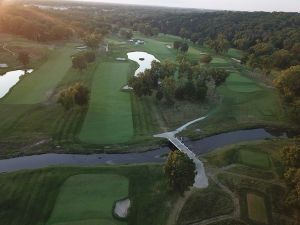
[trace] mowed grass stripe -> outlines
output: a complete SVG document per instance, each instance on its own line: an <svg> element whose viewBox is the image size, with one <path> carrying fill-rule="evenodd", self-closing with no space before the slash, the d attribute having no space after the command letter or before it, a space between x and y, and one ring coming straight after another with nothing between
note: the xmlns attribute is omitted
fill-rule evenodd
<svg viewBox="0 0 300 225"><path fill-rule="evenodd" d="M3 98L2 103L11 104L34 104L42 102L46 100L52 93L55 88L65 75L71 66L71 56L75 51L74 45L70 44L63 47L57 49L52 52L49 57L48 60L35 71L32 73L24 77L11 91L7 96Z"/></svg>
<svg viewBox="0 0 300 225"><path fill-rule="evenodd" d="M128 191L129 183L128 179L122 176L107 174L100 175L90 174L83 174L70 177L64 184L61 189L54 208L47 225L58 224L72 225L75 224L90 224L87 222L91 220L93 221L97 220L99 225L106 225L108 221L114 222L112 224L118 225L127 223L115 220L112 215L112 210L114 202L128 196ZM86 223L80 223L86 221Z"/></svg>
<svg viewBox="0 0 300 225"><path fill-rule="evenodd" d="M248 215L250 219L264 224L268 224L268 219L266 207L264 198L255 194L249 193L247 195L248 214Z"/></svg>
<svg viewBox="0 0 300 225"><path fill-rule="evenodd" d="M84 142L94 144L115 144L129 141L133 137L134 131L133 126L130 94L120 91L121 87L127 83L127 78L129 73L133 72L130 68L130 64L128 63L106 62L99 65L95 73L92 86L92 90L89 109L81 130L79 135L79 139Z"/></svg>

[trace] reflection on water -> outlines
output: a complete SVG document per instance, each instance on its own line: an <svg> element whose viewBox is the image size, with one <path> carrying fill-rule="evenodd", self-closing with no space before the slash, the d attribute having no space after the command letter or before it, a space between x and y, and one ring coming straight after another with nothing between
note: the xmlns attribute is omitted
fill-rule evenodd
<svg viewBox="0 0 300 225"><path fill-rule="evenodd" d="M17 70L8 72L1 76L0 77L0 98L3 98L9 91L9 90L19 82L21 76L24 76L25 74L29 74L33 72L33 70L32 69L26 71L22 70Z"/></svg>

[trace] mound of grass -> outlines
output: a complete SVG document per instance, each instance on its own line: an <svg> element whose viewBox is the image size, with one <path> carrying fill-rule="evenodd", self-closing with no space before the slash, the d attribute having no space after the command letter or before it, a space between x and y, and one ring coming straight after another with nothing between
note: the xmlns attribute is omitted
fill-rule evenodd
<svg viewBox="0 0 300 225"><path fill-rule="evenodd" d="M95 72L92 86L90 103L88 111L79 135L81 141L94 144L115 144L129 141L134 135L133 127L131 105L130 95L120 90L127 82L127 77L132 71L129 63L118 63L106 62L100 64Z"/></svg>
<svg viewBox="0 0 300 225"><path fill-rule="evenodd" d="M80 216L83 218L88 215L74 215L70 209L80 213L85 212L93 215L97 214L98 218L102 218L103 214L101 207L100 191L110 187L107 192L108 198L114 198L112 193L116 190L120 190L120 196L128 195L132 202L130 210L130 214L127 220L129 225L140 224L147 225L160 224L165 225L170 211L178 195L168 192L167 182L161 165L139 165L139 166L91 167L80 168L70 167L60 167L31 171L22 171L14 173L4 174L0 174L0 224L11 225L37 225L46 224L54 208L55 215L65 217L61 212L56 212L56 207L68 206L71 209L65 208L61 209L66 212L66 216ZM129 180L129 190L115 186L111 186L112 182L117 185L120 181L116 180L101 182L96 178L105 174L120 177L124 181L121 185L128 184L127 180L122 177L126 177ZM86 179L86 174L94 174L98 185L93 185L94 179ZM77 222L71 224L82 225L92 225L92 222L99 222L99 219L93 219L91 223ZM75 187L67 186L72 193L67 193L64 184L68 185L69 181L76 185ZM72 179L81 174L84 175L81 183ZM85 205L90 209L96 209L97 213L93 210L89 211L85 211ZM112 206L110 202L110 213L112 213ZM110 219L103 219L109 224ZM59 197L63 193L65 198ZM80 193L77 197L74 193ZM84 192L83 189L91 191ZM80 199L85 204L81 204ZM74 204L68 204L68 201ZM58 196L58 201L56 202Z"/></svg>
<svg viewBox="0 0 300 225"><path fill-rule="evenodd" d="M233 210L233 204L232 200L229 195L224 192L215 185L212 185L207 188L203 190L200 190L191 195L188 200L185 204L179 216L178 225L194 223L195 222L214 217L231 213Z"/></svg>
<svg viewBox="0 0 300 225"><path fill-rule="evenodd" d="M248 214L249 219L265 224L268 224L268 220L266 208L264 198L255 194L249 193L247 195Z"/></svg>
<svg viewBox="0 0 300 225"><path fill-rule="evenodd" d="M248 150L240 150L239 153L239 162L243 164L251 166L265 169L269 169L271 166L270 160L267 153L260 152Z"/></svg>
<svg viewBox="0 0 300 225"><path fill-rule="evenodd" d="M275 177L273 172L269 170L259 169L255 167L252 167L240 165L237 165L233 167L226 170L226 171L235 173L252 177L268 180L266 179L274 179Z"/></svg>
<svg viewBox="0 0 300 225"><path fill-rule="evenodd" d="M253 81L245 77L244 77L237 73L232 73L227 80L226 84L229 89L236 92L243 92L247 93L248 92L254 92L260 90L260 87Z"/></svg>
<svg viewBox="0 0 300 225"><path fill-rule="evenodd" d="M112 216L112 210L114 202L124 197L128 196L128 187L129 183L127 178L116 175L104 175L83 174L70 177L62 186L50 218L47 223L48 225L55 224L74 224L74 222L81 221L89 225L92 219L94 224L98 223L98 225L104 225L108 223L115 224L124 224L126 223L115 220Z"/></svg>

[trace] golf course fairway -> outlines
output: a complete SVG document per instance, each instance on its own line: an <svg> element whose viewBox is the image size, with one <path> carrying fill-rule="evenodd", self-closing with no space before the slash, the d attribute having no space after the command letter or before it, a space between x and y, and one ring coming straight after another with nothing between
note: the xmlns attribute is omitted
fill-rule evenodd
<svg viewBox="0 0 300 225"><path fill-rule="evenodd" d="M129 63L122 63L106 62L99 65L95 73L92 86L90 103L87 115L84 121L79 137L81 141L96 144L114 144L128 141L133 137L134 133L132 118L131 102L129 94L120 90L127 82L128 73L131 72Z"/></svg>
<svg viewBox="0 0 300 225"><path fill-rule="evenodd" d="M128 189L129 181L124 177L117 175L113 175L97 174L99 175L91 174L83 174L70 177L61 188L53 210L47 225L81 225L85 224L94 225L108 225L112 224L116 225L127 224L124 222L120 222L112 217L112 210L114 202L127 196L128 194Z"/></svg>

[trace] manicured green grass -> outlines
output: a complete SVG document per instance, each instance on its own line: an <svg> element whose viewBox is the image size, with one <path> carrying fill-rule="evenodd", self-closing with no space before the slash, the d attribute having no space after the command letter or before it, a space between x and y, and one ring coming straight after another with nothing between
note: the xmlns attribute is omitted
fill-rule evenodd
<svg viewBox="0 0 300 225"><path fill-rule="evenodd" d="M239 161L243 164L244 164L260 168L264 168L266 169L270 168L270 161L268 155L265 153L253 151L245 150L240 150L239 153Z"/></svg>
<svg viewBox="0 0 300 225"><path fill-rule="evenodd" d="M232 58L238 59L238 60L242 58L243 56L243 52L240 50L232 48L230 48L227 53L227 57L228 56Z"/></svg>
<svg viewBox="0 0 300 225"><path fill-rule="evenodd" d="M244 164L245 166L254 167L257 169L263 169L268 170L272 168L272 161L278 161L280 157L279 152L282 147L288 144L288 140L284 140L278 139L280 140L252 141L247 143L241 144L237 144L222 148L217 151L209 153L205 156L206 160L211 164L218 167L223 167L227 166L231 164Z"/></svg>
<svg viewBox="0 0 300 225"><path fill-rule="evenodd" d="M226 82L226 86L231 90L237 92L243 92L247 93L248 92L252 92L259 91L261 88L253 81L248 78L245 77L240 75L239 73L231 73Z"/></svg>
<svg viewBox="0 0 300 225"><path fill-rule="evenodd" d="M266 208L264 200L264 198L255 194L249 193L247 195L248 214L248 215L250 219L261 223L268 224L268 220Z"/></svg>
<svg viewBox="0 0 300 225"><path fill-rule="evenodd" d="M186 133L196 137L200 135L203 136L228 131L248 128L260 126L284 126L288 121L287 117L283 109L278 92L274 89L261 86L257 87L255 84L249 83L245 83L242 85L235 83L230 83L228 87L227 82L216 89L222 99L216 104L212 106L213 109L210 113L208 118L195 125L190 127L191 132L186 131ZM202 133L192 131L198 128L201 129ZM243 90L243 85L246 88ZM233 81L229 79L228 82Z"/></svg>
<svg viewBox="0 0 300 225"><path fill-rule="evenodd" d="M220 57L213 57L213 60L210 62L213 64L225 64L229 62L225 59Z"/></svg>
<svg viewBox="0 0 300 225"><path fill-rule="evenodd" d="M102 218L101 203L100 199L101 191L111 187L106 193L111 200L114 199L113 194L114 190L119 190L121 194L115 197L127 195L127 178L129 182L128 196L132 201L130 212L127 222L128 225L134 225L138 224L149 225L165 225L170 211L178 196L168 191L166 179L161 165L141 165L133 166L81 167L56 167L39 170L29 171L22 171L14 173L4 174L0 174L0 224L11 225L45 225L49 219L54 208L55 219L59 216L63 217L62 212L57 212L55 207L61 207L64 205L71 208L62 208L66 216L83 217L90 213L95 215L95 211L85 211L85 205L89 208L98 207L99 213L97 218ZM106 175L110 175L112 180L107 178L101 182L99 178ZM91 223L71 223L78 225L92 225L95 221L94 219ZM111 186L113 182L115 184L125 185L125 187ZM61 194L64 194L65 201L61 202L60 198ZM74 215L73 210L79 213L87 212L84 214ZM82 178L82 183L77 179L73 180L78 176ZM95 176L91 181L87 176ZM77 186L64 186L72 183ZM118 179L114 180L115 177L120 177L120 184ZM76 204L71 206L68 202ZM71 193L66 193L68 188ZM91 191L84 192L83 189ZM76 194L76 189L80 191ZM107 205L105 210L109 210ZM69 195L70 199L66 199ZM83 200L82 205L80 200Z"/></svg>
<svg viewBox="0 0 300 225"><path fill-rule="evenodd" d="M128 73L132 72L129 63L120 63L104 62L99 65L95 73L92 86L90 103L87 115L78 138L84 142L99 144L115 144L125 142L130 140L134 133L133 129L131 105L130 100L130 96L127 92L122 92L121 89L127 82Z"/></svg>
<svg viewBox="0 0 300 225"><path fill-rule="evenodd" d="M48 225L55 224L68 224L70 225L80 221L80 223L90 224L92 220L94 224L102 225L111 224L127 224L117 220L112 217L112 210L114 202L128 196L128 182L127 178L121 176L105 174L101 175L85 174L77 175L68 178L60 189L60 192L57 198L55 206L47 223Z"/></svg>
<svg viewBox="0 0 300 225"><path fill-rule="evenodd" d="M48 99L51 95L58 84L63 78L66 73L71 66L71 56L75 51L74 45L69 44L62 47L60 47L54 50L49 56L48 60L35 71L31 74L23 78L0 102L8 104L34 104L42 102Z"/></svg>
<svg viewBox="0 0 300 225"><path fill-rule="evenodd" d="M203 190L199 190L191 195L188 200L185 204L179 216L177 225L186 224L191 224L202 220L207 219L214 217L231 213L233 210L233 203L229 195L225 193L214 184L211 184L209 187Z"/></svg>

